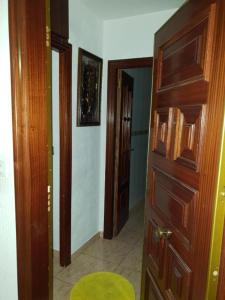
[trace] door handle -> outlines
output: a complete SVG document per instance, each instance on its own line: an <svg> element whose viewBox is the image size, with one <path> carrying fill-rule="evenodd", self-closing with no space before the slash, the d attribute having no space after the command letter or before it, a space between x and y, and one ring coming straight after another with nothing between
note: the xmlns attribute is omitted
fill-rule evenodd
<svg viewBox="0 0 225 300"><path fill-rule="evenodd" d="M162 239L166 240L170 238L172 234L172 230L171 232L169 229L158 226L155 230L154 235L155 235L155 239L158 241L160 241Z"/></svg>

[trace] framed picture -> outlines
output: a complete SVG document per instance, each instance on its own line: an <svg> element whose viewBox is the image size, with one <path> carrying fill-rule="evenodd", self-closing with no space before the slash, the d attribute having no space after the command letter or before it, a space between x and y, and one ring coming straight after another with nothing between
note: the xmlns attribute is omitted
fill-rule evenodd
<svg viewBox="0 0 225 300"><path fill-rule="evenodd" d="M101 96L102 74L102 59L98 57L83 49L79 48L78 67L78 80L77 115L77 126L95 126L100 125L100 118Z"/></svg>

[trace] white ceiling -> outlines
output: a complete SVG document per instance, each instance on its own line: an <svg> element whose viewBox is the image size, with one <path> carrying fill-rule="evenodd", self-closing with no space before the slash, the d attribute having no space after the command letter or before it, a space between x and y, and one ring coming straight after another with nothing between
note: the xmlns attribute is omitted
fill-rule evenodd
<svg viewBox="0 0 225 300"><path fill-rule="evenodd" d="M102 19L106 20L109 19L121 18L125 17L134 16L142 14L145 14L162 10L172 9L173 8L177 8L183 4L186 0L82 0L83 3L95 14Z"/></svg>

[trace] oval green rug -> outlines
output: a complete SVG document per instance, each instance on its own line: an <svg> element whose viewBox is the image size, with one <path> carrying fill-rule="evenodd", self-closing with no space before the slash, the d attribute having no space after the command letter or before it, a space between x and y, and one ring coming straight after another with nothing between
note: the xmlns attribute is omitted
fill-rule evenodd
<svg viewBox="0 0 225 300"><path fill-rule="evenodd" d="M135 300L135 294L134 289L131 283L125 278L115 273L107 272L96 272L83 277L77 282L71 291L70 300Z"/></svg>

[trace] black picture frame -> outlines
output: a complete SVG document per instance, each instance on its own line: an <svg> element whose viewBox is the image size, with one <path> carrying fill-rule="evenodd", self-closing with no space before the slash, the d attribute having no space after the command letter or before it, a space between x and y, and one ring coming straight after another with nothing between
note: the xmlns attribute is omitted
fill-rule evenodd
<svg viewBox="0 0 225 300"><path fill-rule="evenodd" d="M88 126L99 126L101 121L101 101L102 79L102 75L103 59L81 48L78 48L78 74L77 97L77 127Z"/></svg>

